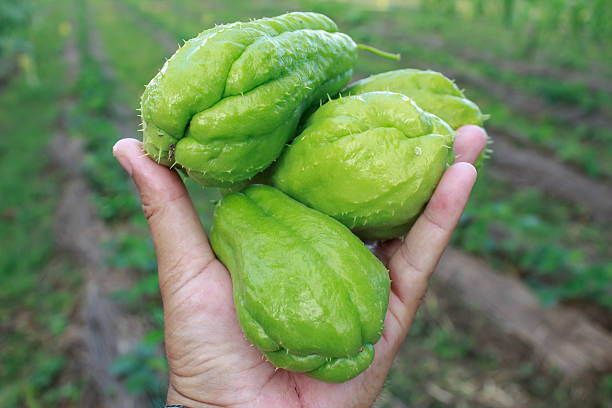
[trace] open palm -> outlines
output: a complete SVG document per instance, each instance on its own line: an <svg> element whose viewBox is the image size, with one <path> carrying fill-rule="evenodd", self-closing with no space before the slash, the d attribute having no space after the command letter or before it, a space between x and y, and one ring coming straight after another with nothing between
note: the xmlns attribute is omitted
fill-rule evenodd
<svg viewBox="0 0 612 408"><path fill-rule="evenodd" d="M239 325L233 303L231 278L226 268L216 259L188 194L178 174L143 156L140 141L126 138L118 142L113 149L115 155L134 180L141 196L144 214L147 218L158 258L160 287L164 305L165 343L170 372L170 381L167 404L182 404L191 408L204 407L366 407L371 405L380 391L399 347L404 339L426 289L429 278L446 246L463 210L476 177L476 172L471 164L485 147L486 137L482 129L474 126L459 128L454 146L457 162L446 171L425 211L402 242L394 239L377 247L377 254L388 266L392 284L384 332L375 347L375 359L371 366L359 376L343 384L328 384L303 375L278 369L263 359L262 354L246 340Z"/></svg>

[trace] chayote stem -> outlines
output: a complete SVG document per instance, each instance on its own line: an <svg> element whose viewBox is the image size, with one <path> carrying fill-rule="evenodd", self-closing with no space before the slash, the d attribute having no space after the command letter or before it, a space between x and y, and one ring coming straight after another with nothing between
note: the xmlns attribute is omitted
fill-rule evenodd
<svg viewBox="0 0 612 408"><path fill-rule="evenodd" d="M392 53L386 52L371 46L363 44L357 44L358 49L373 53L374 54L385 58L390 59L397 61L399 61L401 57L399 53Z"/></svg>

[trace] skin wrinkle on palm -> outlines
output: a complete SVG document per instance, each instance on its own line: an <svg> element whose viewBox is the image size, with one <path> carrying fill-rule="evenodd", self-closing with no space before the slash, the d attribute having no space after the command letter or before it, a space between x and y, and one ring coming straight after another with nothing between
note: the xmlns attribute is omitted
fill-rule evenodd
<svg viewBox="0 0 612 408"><path fill-rule="evenodd" d="M444 249L465 205L476 176L475 168L468 163L456 163L446 171L428 206L428 214L443 229L433 228L426 216L421 216L401 244L398 240L389 241L378 248L389 262L392 291L382 339L375 345L376 358L370 368L352 380L341 384L324 383L300 374L279 370L263 360L260 352L245 340L237 320L233 304L231 279L225 267L215 258L191 201L178 174L143 156L141 143L132 139L118 141L113 150L115 155L124 166L130 168L144 205L152 215L148 220L157 253L165 319L166 349L170 371L169 404L183 404L192 408L211 406L312 407L325 403L329 406L358 407L370 406L381 389L397 351L405 336L427 286L427 281ZM458 130L455 145L457 155L467 162L475 160L486 145L486 133L476 126L467 126ZM193 250L200 252L198 258L184 265L177 263L177 254L186 254ZM405 245L409 257L418 252L418 257L407 264L398 251L399 245Z"/></svg>

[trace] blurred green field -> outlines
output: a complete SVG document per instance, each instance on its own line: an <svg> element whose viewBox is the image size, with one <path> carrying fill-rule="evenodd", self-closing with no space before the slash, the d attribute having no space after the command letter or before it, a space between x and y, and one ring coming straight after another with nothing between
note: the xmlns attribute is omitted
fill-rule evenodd
<svg viewBox="0 0 612 408"><path fill-rule="evenodd" d="M116 357L111 372L132 393L159 406L165 392L166 367L162 352L163 326L154 253L133 187L113 158L110 149L119 137L137 137L137 110L142 89L182 41L215 24L274 15L297 9L326 13L356 41L403 54L398 63L361 52L354 77L405 67L429 68L448 73L491 118L486 125L492 138L493 158L486 163L452 243L455 247L483 259L492 269L524 280L546 306L566 305L587 314L609 334L612 330L612 297L611 220L593 210L597 206L516 182L496 162L496 139L552 161L610 191L612 179L612 7L609 1L441 0L316 1L312 0L271 1L135 0L0 0L0 169L0 280L0 407L83 406L94 383L71 349L70 335L80 323L87 274L53 238L66 170L53 161L48 148L61 132L82 144L85 153L80 168L92 194L81 199L93 207L110 232L99 238L106 269L128 271L136 284L112 291L112 300L142 321L146 330L136 347ZM503 402L521 394L531 406L606 406L612 398L612 374L598 373L572 387L521 349L504 351L504 344L482 337L487 330L476 317L453 322L443 299L433 295L426 300L391 373L379 406L521 406ZM202 188L186 180L206 228L210 228L212 201L220 197L217 190ZM482 385L493 378L507 399L483 398ZM571 184L557 189L573 190Z"/></svg>

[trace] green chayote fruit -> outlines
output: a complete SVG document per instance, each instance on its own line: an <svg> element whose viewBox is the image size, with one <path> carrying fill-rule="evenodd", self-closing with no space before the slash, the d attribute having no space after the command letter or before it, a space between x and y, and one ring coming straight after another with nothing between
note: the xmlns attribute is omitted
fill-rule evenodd
<svg viewBox="0 0 612 408"><path fill-rule="evenodd" d="M351 84L343 93L343 95L356 95L368 92L387 91L401 93L413 99L420 108L437 116L444 120L454 129L470 124L481 126L486 118L475 103L466 98L461 90L457 87L455 83L440 73L431 70L403 69L374 75Z"/></svg>
<svg viewBox="0 0 612 408"><path fill-rule="evenodd" d="M147 153L161 164L180 168L201 184L213 186L230 186L246 180L268 167L278 156L285 144L294 133L301 115L308 106L328 94L336 94L349 82L357 53L357 46L349 36L338 32L335 23L327 17L318 13L295 12L276 17L223 25L207 30L185 43L167 62L147 86L141 100L144 147Z"/></svg>
<svg viewBox="0 0 612 408"><path fill-rule="evenodd" d="M317 379L330 382L343 382L356 376L370 365L374 357L374 345L381 336L390 290L390 282L387 270L359 239L339 222L292 199L273 187L257 185L225 196L215 209L210 241L217 256L230 271L233 283L234 301L239 321L246 337L261 350L268 360L278 367L306 374Z"/></svg>
<svg viewBox="0 0 612 408"><path fill-rule="evenodd" d="M332 100L321 107L306 121L304 130L283 153L272 177L273 185L299 201L337 219L362 238L381 239L396 237L405 234L430 198L444 171L454 158L452 150L454 132L443 120L421 109L409 98L402 94L390 92L372 92Z"/></svg>
<svg viewBox="0 0 612 408"><path fill-rule="evenodd" d="M397 92L405 95L414 100L419 107L426 111L438 116L445 121L454 129L467 125L473 125L482 126L488 115L482 114L478 106L473 102L465 97L463 93L454 82L438 72L430 70L402 69L374 75L351 84L342 94L347 95L355 95L368 92L381 91ZM481 166L485 159L489 157L491 150L485 149L475 163L477 169Z"/></svg>

